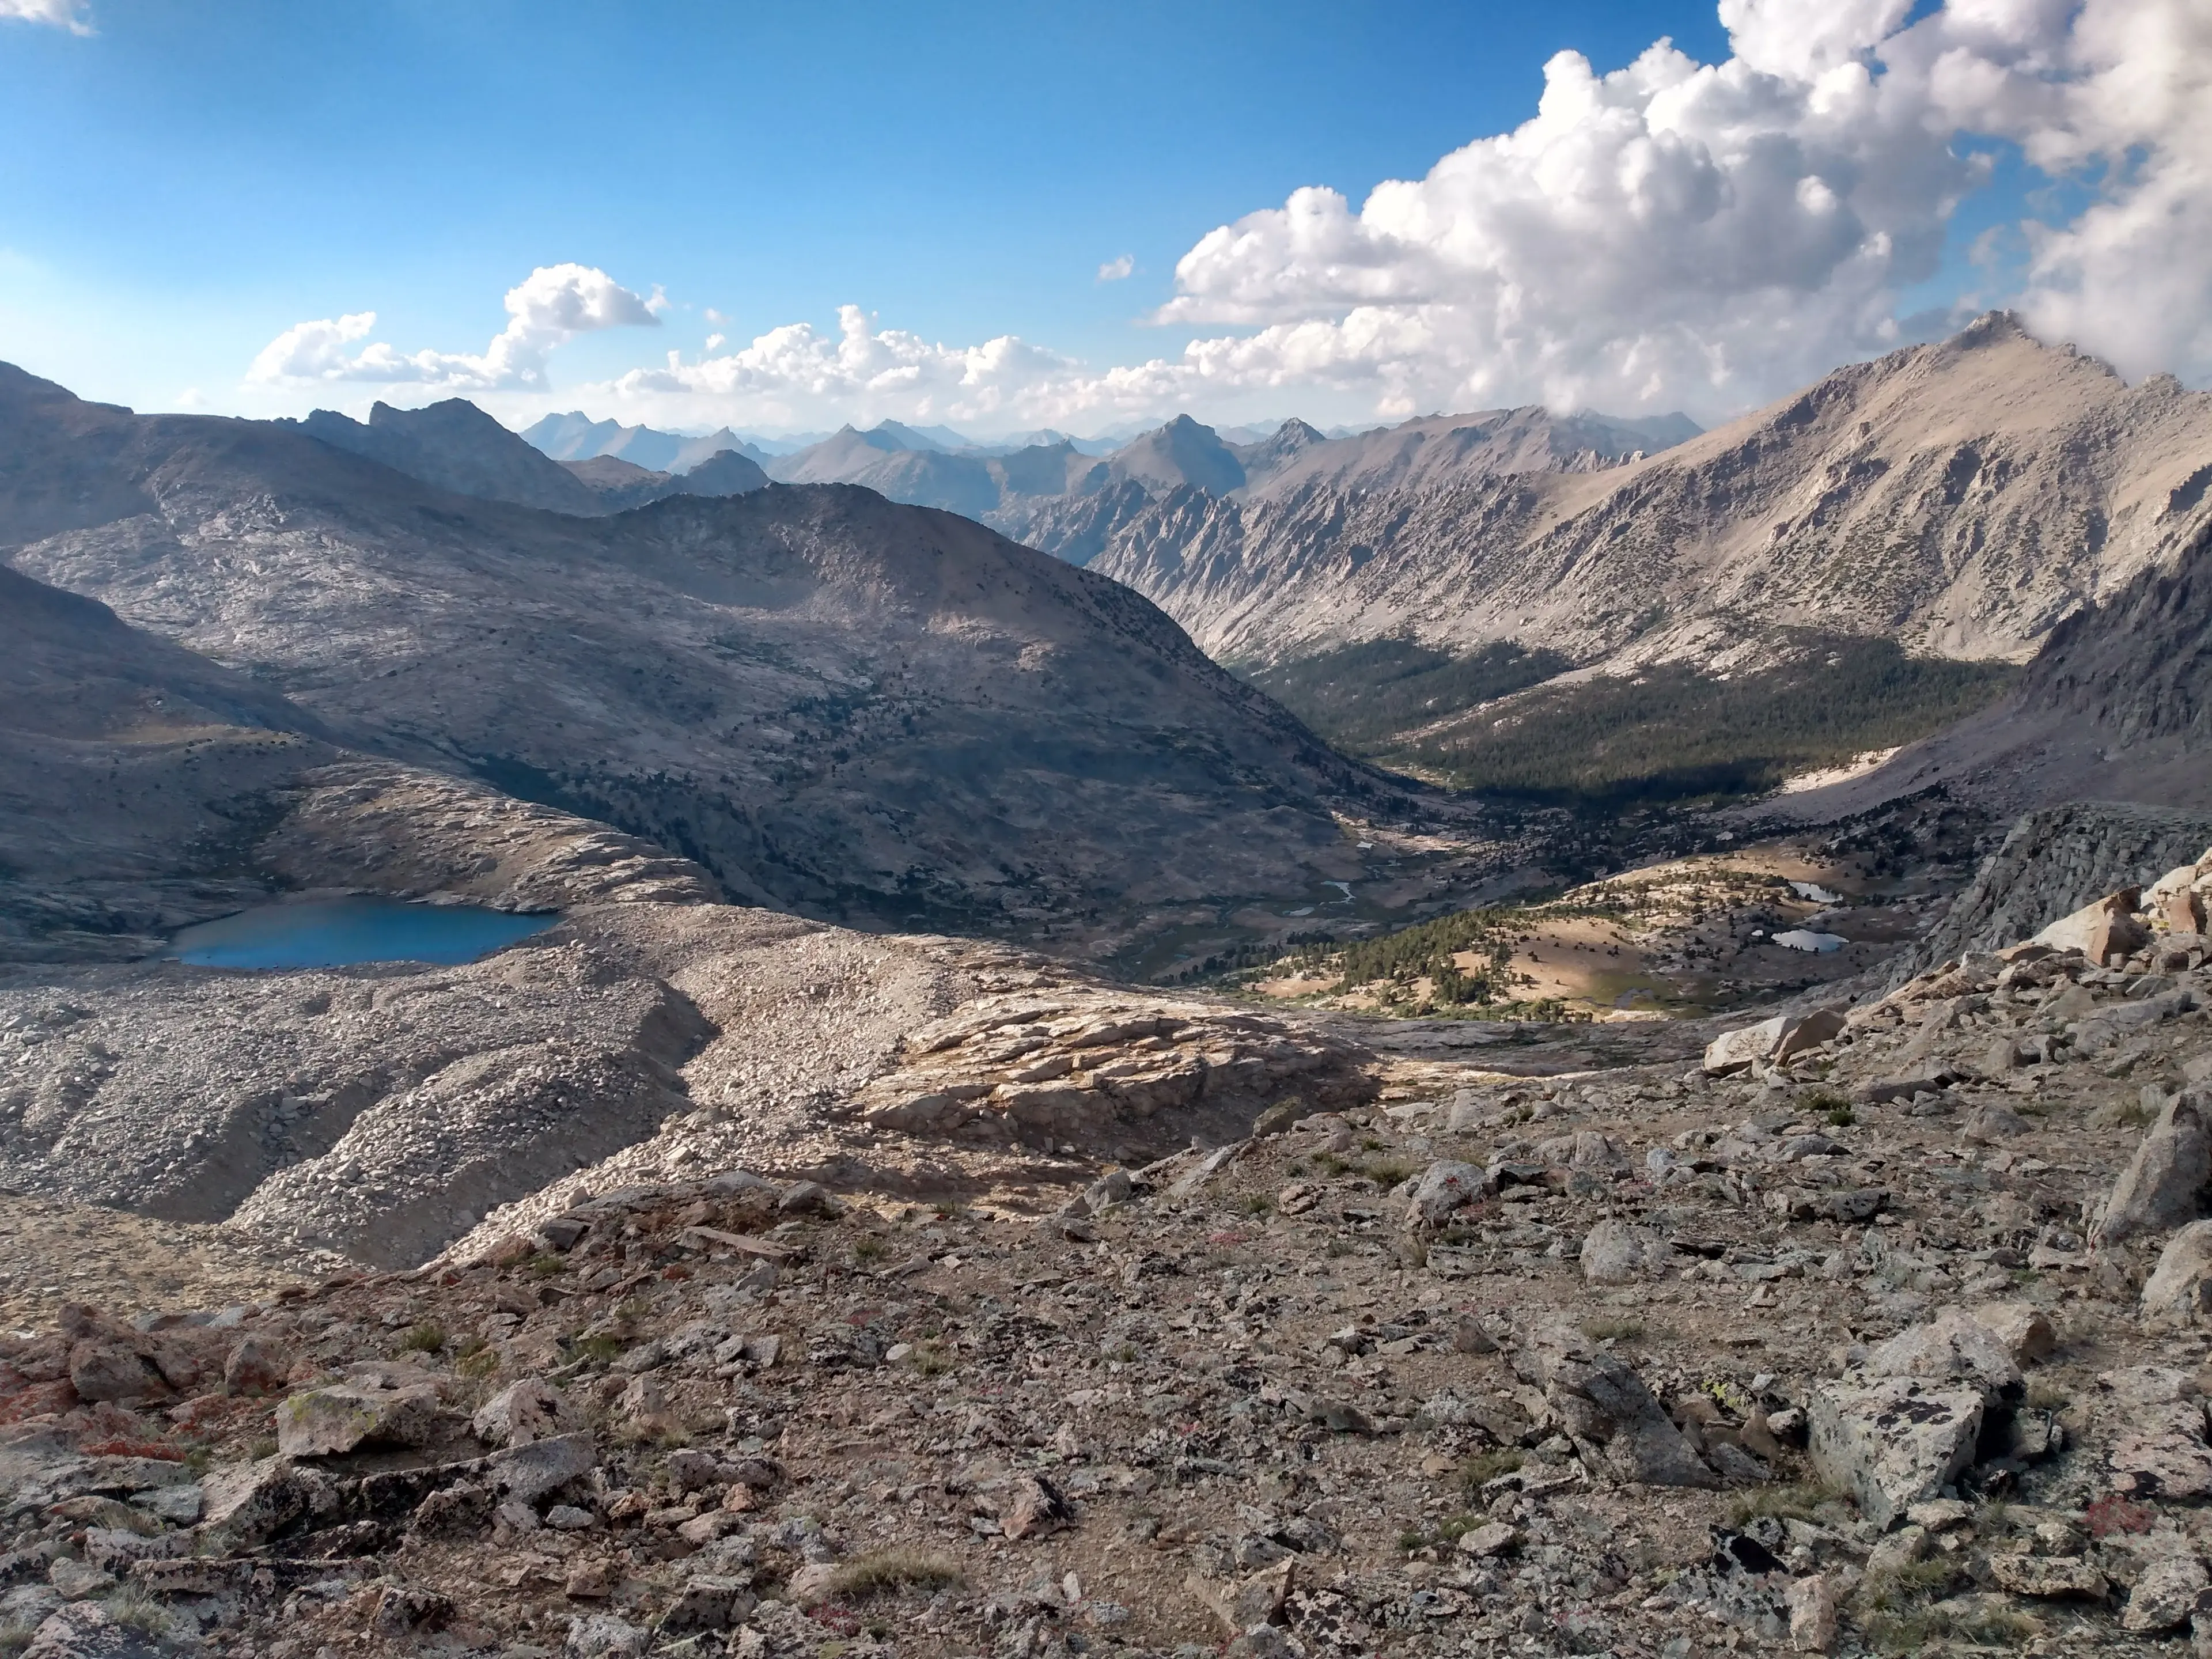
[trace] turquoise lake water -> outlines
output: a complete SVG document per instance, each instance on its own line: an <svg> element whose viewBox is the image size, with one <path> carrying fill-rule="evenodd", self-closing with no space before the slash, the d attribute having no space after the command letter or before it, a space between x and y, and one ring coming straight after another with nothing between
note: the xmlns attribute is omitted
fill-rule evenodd
<svg viewBox="0 0 2212 1659"><path fill-rule="evenodd" d="M435 906L380 897L356 896L261 907L179 930L168 955L191 964L233 969L300 969L398 961L451 964L465 963L552 926L560 917L550 914L519 914L470 906Z"/></svg>

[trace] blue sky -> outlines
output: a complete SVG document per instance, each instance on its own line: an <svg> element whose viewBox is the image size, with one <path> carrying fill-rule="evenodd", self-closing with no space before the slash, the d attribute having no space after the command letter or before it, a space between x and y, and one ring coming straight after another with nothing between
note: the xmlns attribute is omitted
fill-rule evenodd
<svg viewBox="0 0 2212 1659"><path fill-rule="evenodd" d="M1335 290L1247 299L1253 273L1223 264L1170 323L1146 320L1178 296L1176 264L1210 232L1321 185L1359 205L1379 180L1419 179L1450 151L1530 119L1555 52L1578 50L1602 76L1666 37L1702 64L1727 60L1732 46L1711 3L1402 3L659 5L390 0L348 7L89 0L82 32L0 15L0 356L105 399L256 413L417 400L480 388L385 378L246 379L257 354L293 324L374 311L373 337L404 352L478 353L506 320L501 296L539 268L575 264L664 304L657 327L614 326L561 340L534 383L484 384L477 400L512 418L569 404L669 420L918 413L1008 428L1055 411L1079 429L1186 400L1224 415L1311 407L1325 417L1463 392L1549 390L1520 343L1470 342L1456 380L1334 360L1304 380L1295 361L1071 392L1068 371L1030 366L985 398L943 386L925 407L899 404L893 379L811 396L746 376L611 391L621 374L801 321L834 337L841 304L862 307L880 326L963 349L1008 335L1097 372L1178 356L1191 340L1236 341L1346 313ZM1893 284L1913 310L1989 285L1959 234L1935 268ZM1961 217L1977 229L2012 222L2034 178L2015 161ZM1708 404L1758 396L1765 379L1742 369ZM1615 365L1577 383L1637 401ZM1811 362L1850 353L1842 337L1807 341ZM61 8L70 0L0 0L0 11ZM1127 279L1101 282L1100 267L1127 255ZM1431 292L1384 296L1435 309Z"/></svg>

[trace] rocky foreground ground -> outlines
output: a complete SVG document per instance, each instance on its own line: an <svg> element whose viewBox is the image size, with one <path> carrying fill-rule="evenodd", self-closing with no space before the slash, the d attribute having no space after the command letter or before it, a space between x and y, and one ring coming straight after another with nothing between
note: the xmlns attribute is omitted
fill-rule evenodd
<svg viewBox="0 0 2212 1659"><path fill-rule="evenodd" d="M0 1346L0 1650L27 1655L459 1653L527 1655L1535 1654L2002 1650L2057 1654L2212 1651L2212 1471L2205 1319L2212 1315L2210 860L1998 951L1966 956L1859 1006L1782 1015L1681 1061L1522 1079L1457 1060L1389 1061L1357 1091L1340 1066L1288 1070L1249 1134L1072 1182L1034 1209L916 1201L726 1169L500 1212L421 1270L332 1275L222 1310L116 1316L81 1304ZM918 1158L1060 1156L1114 1079L1084 1057L1099 1012L981 1004L914 1032L899 1066L853 1099L854 1133L908 1137ZM1175 1095L1179 1022L1115 1034L1128 1090ZM1334 1079L1332 1101L1299 1095L1300 1075ZM1042 1076L975 1085L1025 1060Z"/></svg>

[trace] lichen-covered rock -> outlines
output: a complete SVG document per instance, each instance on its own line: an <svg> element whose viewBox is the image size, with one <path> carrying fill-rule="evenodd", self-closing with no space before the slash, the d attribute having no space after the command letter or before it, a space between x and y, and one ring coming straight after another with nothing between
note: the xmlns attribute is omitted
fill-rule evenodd
<svg viewBox="0 0 2212 1659"><path fill-rule="evenodd" d="M2075 1599L2100 1601L2109 1591L2106 1576L2094 1564L2077 1556L2047 1557L2003 1552L1989 1557L1990 1573L1996 1584L2011 1594L2039 1599Z"/></svg>
<svg viewBox="0 0 2212 1659"><path fill-rule="evenodd" d="M209 1553L221 1554L254 1549L296 1522L334 1510L337 1498L331 1483L314 1470L296 1467L287 1458L280 1456L214 1469L204 1479L204 1508L197 1535Z"/></svg>
<svg viewBox="0 0 2212 1659"><path fill-rule="evenodd" d="M439 1409L439 1396L434 1384L390 1389L343 1384L309 1390L288 1397L276 1410L279 1453L294 1457L343 1454L365 1445L420 1446L430 1439Z"/></svg>
<svg viewBox="0 0 2212 1659"><path fill-rule="evenodd" d="M1863 1369L1872 1378L1909 1378L1937 1384L1966 1382L1981 1390L1986 1405L2018 1400L2023 1389L2023 1377L2004 1341L1995 1330L1966 1310L1949 1308L1929 1322L1907 1329L1874 1349Z"/></svg>
<svg viewBox="0 0 2212 1659"><path fill-rule="evenodd" d="M518 1447L554 1436L570 1434L585 1426L585 1413L560 1390L538 1378L524 1378L502 1389L473 1414L471 1427L478 1439L499 1447Z"/></svg>
<svg viewBox="0 0 2212 1659"><path fill-rule="evenodd" d="M1867 1519L1887 1528L1912 1505L1941 1494L1971 1462L1985 1408L1981 1388L1893 1376L1868 1382L1830 1382L1813 1392L1809 1413L1809 1449L1815 1469L1825 1480L1853 1493Z"/></svg>
<svg viewBox="0 0 2212 1659"><path fill-rule="evenodd" d="M1553 1324L1543 1328L1513 1355L1516 1372L1543 1389L1545 1398L1572 1437L1590 1447L1598 1462L1626 1483L1664 1486L1717 1487L1721 1478L1706 1466L1636 1372L1567 1326Z"/></svg>
<svg viewBox="0 0 2212 1659"><path fill-rule="evenodd" d="M2180 1628L2190 1622L2201 1595L2212 1584L2212 1577L2195 1556L2187 1554L2156 1561L2146 1567L2131 1588L2121 1620L2122 1629L2138 1634L2154 1634Z"/></svg>
<svg viewBox="0 0 2212 1659"><path fill-rule="evenodd" d="M2112 1444L2107 1456L2117 1489L2126 1495L2185 1501L2212 1497L2212 1448L2207 1445L2205 1409L2201 1400L2188 1399L2130 1407L2125 1421L2131 1426Z"/></svg>

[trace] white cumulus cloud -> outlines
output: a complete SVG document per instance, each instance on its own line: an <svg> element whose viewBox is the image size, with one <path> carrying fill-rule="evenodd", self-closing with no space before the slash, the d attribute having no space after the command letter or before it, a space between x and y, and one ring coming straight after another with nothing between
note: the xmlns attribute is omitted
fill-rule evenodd
<svg viewBox="0 0 2212 1659"><path fill-rule="evenodd" d="M1102 264L1097 268L1097 281L1101 283L1121 281L1130 276L1134 271L1133 256L1126 252Z"/></svg>
<svg viewBox="0 0 2212 1659"><path fill-rule="evenodd" d="M990 430L1101 425L1186 410L1221 419L1291 409L1335 420L1534 401L1625 412L1682 407L1706 420L1727 416L1903 340L1902 296L1938 270L1958 204L1990 179L1991 149L2009 143L2058 190L1991 240L2014 252L1984 266L1972 306L2015 305L2045 339L2074 341L2134 374L2169 368L2197 383L2212 378L2212 0L1954 0L1915 20L1913 0L1717 0L1731 53L1701 64L1663 40L1610 73L1570 51L1553 57L1531 118L1444 155L1421 179L1383 181L1358 203L1317 184L1208 232L1176 264L1175 294L1152 319L1185 343L1135 365L1097 368L1009 335L969 345L933 343L846 305L834 332L793 322L747 338L714 311L705 352L561 394L655 422L806 426L893 418ZM510 325L481 356L398 352L366 339L373 313L297 325L266 348L252 372L261 380L403 380L458 388L540 391L550 349L583 330L653 320L654 305L586 266L542 269L507 296ZM1098 268L1102 283L1134 271L1127 255Z"/></svg>
<svg viewBox="0 0 2212 1659"><path fill-rule="evenodd" d="M89 9L85 0L0 0L0 21L11 20L57 27L83 37L94 33Z"/></svg>
<svg viewBox="0 0 2212 1659"><path fill-rule="evenodd" d="M658 325L660 296L648 300L620 285L601 270L573 263L538 268L504 297L509 322L481 354L453 354L426 349L408 354L380 342L350 349L374 328L376 313L367 312L296 324L264 346L247 371L251 380L280 385L351 381L434 386L460 392L527 390L544 387L546 360L553 348L583 333L625 325Z"/></svg>
<svg viewBox="0 0 2212 1659"><path fill-rule="evenodd" d="M1982 296L2018 304L2049 337L2075 340L2135 373L2166 367L2203 379L2212 364L2212 10L2200 0L1959 0L1907 27L1911 0L1721 0L1733 56L1702 65L1663 41L1606 76L1571 51L1552 59L1535 118L1443 157L1422 180L1383 182L1356 209L1337 191L1315 186L1206 234L1177 264L1177 295L1158 314L1164 324L1250 325L1256 332L1193 348L1218 377L1287 386L1303 380L1370 387L1384 412L1528 398L1624 410L1679 404L1725 411L1803 382L1838 362L1895 345L1899 292L1936 271L1954 210L1986 174L1972 142L2009 138L2045 172L2090 189L2094 200L2069 222L2021 227L2032 253L2024 288Z"/></svg>

